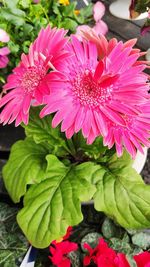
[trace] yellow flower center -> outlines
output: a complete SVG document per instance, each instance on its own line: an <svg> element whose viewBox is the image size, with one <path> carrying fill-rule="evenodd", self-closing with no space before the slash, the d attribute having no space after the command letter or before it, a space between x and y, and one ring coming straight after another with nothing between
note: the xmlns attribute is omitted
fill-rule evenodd
<svg viewBox="0 0 150 267"><path fill-rule="evenodd" d="M59 3L65 6L69 5L70 3L70 1L68 0L59 0Z"/></svg>
<svg viewBox="0 0 150 267"><path fill-rule="evenodd" d="M80 10L74 10L74 14L77 15L81 14L80 13Z"/></svg>

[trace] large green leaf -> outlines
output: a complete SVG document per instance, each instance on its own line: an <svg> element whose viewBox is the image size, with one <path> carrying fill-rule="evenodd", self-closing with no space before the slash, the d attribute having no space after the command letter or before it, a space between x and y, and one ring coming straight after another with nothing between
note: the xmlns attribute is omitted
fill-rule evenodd
<svg viewBox="0 0 150 267"><path fill-rule="evenodd" d="M19 202L21 196L25 195L27 185L29 184L33 184L38 183L41 181L45 174L46 166L46 160L45 158L48 153L48 152L47 148L43 145L42 144L38 145L30 138L28 138L23 141L19 141L15 143L12 147L10 157L3 169L3 175L4 181L6 188L14 202Z"/></svg>
<svg viewBox="0 0 150 267"><path fill-rule="evenodd" d="M39 117L40 109L39 107L35 107L37 108L32 108L30 112L30 120L28 125L27 126L23 125L25 129L26 135L30 137L33 137L34 141L38 144L42 142L47 142L47 144L50 148L52 153L57 155L58 156L63 156L69 153L69 149L67 146L65 141L62 136L63 136L58 126L55 130L51 125L52 123L52 116L47 116L42 119Z"/></svg>
<svg viewBox="0 0 150 267"><path fill-rule="evenodd" d="M138 229L143 228L150 227L150 185L145 185L141 177L132 167L132 161L128 155L125 152L122 158L118 159L116 155L108 162L107 167L103 168L103 174L96 183L97 191L94 196L95 206L96 210L102 211L117 221L121 225L126 228L136 228Z"/></svg>
<svg viewBox="0 0 150 267"><path fill-rule="evenodd" d="M25 196L24 201L24 207L19 213L17 217L18 222L23 231L32 244L36 247L43 248L48 246L52 240L57 239L65 234L66 230L69 225L75 225L79 223L82 219L81 207L80 202L83 201L88 201L92 197L95 192L95 187L89 181L93 180L98 174L99 170L99 166L91 162L78 165L79 166L74 165L67 167L61 162L53 155L48 155L47 157L48 165L47 169L46 178L41 183L36 185L32 185Z"/></svg>

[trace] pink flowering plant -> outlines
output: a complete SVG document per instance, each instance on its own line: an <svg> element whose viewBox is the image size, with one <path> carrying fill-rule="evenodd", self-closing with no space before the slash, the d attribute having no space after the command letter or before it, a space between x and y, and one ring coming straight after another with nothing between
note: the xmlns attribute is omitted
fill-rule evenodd
<svg viewBox="0 0 150 267"><path fill-rule="evenodd" d="M70 36L64 28L54 28L49 25L39 31L38 37L32 43L27 54L22 53L20 62L12 71L3 87L3 95L0 101L0 123L5 124L15 123L15 127L21 124L25 128L26 138L15 143L12 147L9 159L3 169L3 175L5 186L13 201L17 204L23 197L23 207L17 215L18 224L31 244L38 248L45 248L53 241L65 235L68 226L74 226L81 222L83 218L81 210L81 203L92 199L96 210L103 212L125 228L141 229L150 227L150 186L144 183L141 176L132 168L133 161L138 150L143 154L143 147L149 147L150 114L149 110L150 104L149 93L149 77L144 71L147 67L147 63L139 59L144 53L134 47L136 40L130 40L125 43L112 39L108 41L103 35L99 35L92 29L81 31L82 39L80 40L74 34ZM63 251L70 249L68 242L62 247ZM50 252L55 254L56 242ZM121 256L113 255L116 260ZM72 244L74 250L76 246Z"/></svg>

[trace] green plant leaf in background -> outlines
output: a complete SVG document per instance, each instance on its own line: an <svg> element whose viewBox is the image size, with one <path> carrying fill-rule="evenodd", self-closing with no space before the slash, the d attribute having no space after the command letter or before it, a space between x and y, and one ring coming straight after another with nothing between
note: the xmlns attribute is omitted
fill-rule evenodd
<svg viewBox="0 0 150 267"><path fill-rule="evenodd" d="M20 0L4 0L5 7L1 7L0 12L0 16L1 20L2 18L8 21L9 22L10 22L16 26L16 25L19 26L23 25L25 22L25 12L17 7L17 5L19 1Z"/></svg>
<svg viewBox="0 0 150 267"><path fill-rule="evenodd" d="M62 12L63 16L70 17L74 17L74 10L76 9L77 3L78 2L74 1L67 6L62 6Z"/></svg>
<svg viewBox="0 0 150 267"><path fill-rule="evenodd" d="M43 144L38 145L30 138L28 138L23 141L19 141L15 143L12 147L10 157L3 169L3 176L5 185L8 192L12 199L15 203L20 201L20 197L24 195L26 191L26 188L28 184L33 184L37 183L41 181L45 174L46 166L46 160L45 158L48 153L46 146L42 145Z"/></svg>
<svg viewBox="0 0 150 267"><path fill-rule="evenodd" d="M26 239L21 232L18 226L16 221L16 217L17 209L10 206L4 203L0 202L0 266L7 267L13 267L20 266L20 264L26 252L28 247L28 243Z"/></svg>
<svg viewBox="0 0 150 267"><path fill-rule="evenodd" d="M63 19L65 20L61 21L60 26L61 27L69 30L73 32L75 32L75 30L78 25L78 23L74 20L70 18L65 18Z"/></svg>
<svg viewBox="0 0 150 267"><path fill-rule="evenodd" d="M135 2L134 0L135 10L136 11L139 13L143 13L147 11L147 8L150 8L150 0L136 0Z"/></svg>
<svg viewBox="0 0 150 267"><path fill-rule="evenodd" d="M122 226L126 228L142 229L143 228L150 227L150 185L145 185L141 177L132 167L132 161L127 153L124 153L123 157L119 158L115 155L109 160L107 165L104 168L103 176L99 177L100 179L96 182L97 191L94 196L95 207L98 211L102 211L116 221Z"/></svg>
<svg viewBox="0 0 150 267"><path fill-rule="evenodd" d="M52 116L47 116L42 119L39 117L40 109L41 108L32 108L30 112L30 120L28 125L27 126L23 125L24 129L25 127L25 132L28 137L32 137L37 144L39 144L42 142L46 142L47 144L47 146L49 146L51 150L51 153L53 153L58 156L64 156L68 154L70 152L65 141L65 138L62 137L64 136L61 132L59 127L55 128L56 129L52 128Z"/></svg>
<svg viewBox="0 0 150 267"><path fill-rule="evenodd" d="M66 230L69 225L75 225L82 221L83 217L81 211L81 201L86 201L90 200L95 192L95 187L91 183L95 176L97 176L99 172L99 166L93 163L89 162L78 165L72 165L67 167L61 162L53 155L48 155L47 157L48 165L46 173L46 177L41 183L36 185L32 185L26 194L24 200L24 208L18 213L17 218L18 223L30 242L36 247L42 248L46 247L50 244L52 240L57 239L61 237L65 234Z"/></svg>

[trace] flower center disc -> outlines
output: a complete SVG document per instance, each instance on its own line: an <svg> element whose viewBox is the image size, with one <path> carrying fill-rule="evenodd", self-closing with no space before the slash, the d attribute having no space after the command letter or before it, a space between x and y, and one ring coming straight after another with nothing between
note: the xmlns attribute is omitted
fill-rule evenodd
<svg viewBox="0 0 150 267"><path fill-rule="evenodd" d="M22 85L25 91L29 93L33 93L37 88L45 74L45 69L39 66L38 67L34 66L33 67L29 67L26 72L23 76L22 81Z"/></svg>
<svg viewBox="0 0 150 267"><path fill-rule="evenodd" d="M89 106L92 108L94 108L107 101L111 99L112 97L112 91L113 87L112 85L108 87L101 87L94 79L92 72L87 70L84 74L78 74L74 80L73 83L73 91L75 95L80 101L81 104L85 106Z"/></svg>

